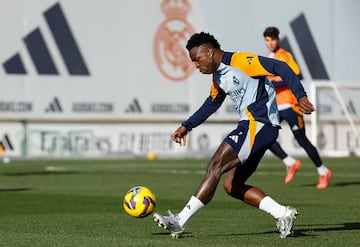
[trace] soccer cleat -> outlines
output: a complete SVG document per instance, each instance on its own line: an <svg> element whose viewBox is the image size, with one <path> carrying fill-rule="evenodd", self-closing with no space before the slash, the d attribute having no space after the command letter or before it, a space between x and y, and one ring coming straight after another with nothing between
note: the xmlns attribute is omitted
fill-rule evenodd
<svg viewBox="0 0 360 247"><path fill-rule="evenodd" d="M290 234L292 233L292 228L294 224L294 219L295 221L297 214L298 216L298 212L295 208L288 206L287 205L285 215L279 218L278 219L276 225L279 230L280 234L280 238L285 238Z"/></svg>
<svg viewBox="0 0 360 247"><path fill-rule="evenodd" d="M173 214L170 210L168 210L169 216L164 216L158 213L154 213L153 218L154 216L154 221L157 222L158 226L163 228L169 230L170 232L171 237L176 238L180 238L181 236L181 234L184 230L185 229L181 227L179 223L179 219L178 215Z"/></svg>
<svg viewBox="0 0 360 247"><path fill-rule="evenodd" d="M329 168L328 171L325 176L319 176L318 181L318 183L316 187L319 189L323 189L328 187L328 184L330 180L332 177L332 172Z"/></svg>
<svg viewBox="0 0 360 247"><path fill-rule="evenodd" d="M287 171L287 174L285 178L285 184L286 184L290 183L293 179L297 170L299 170L301 166L301 161L299 160L295 160L295 161L292 166L289 167Z"/></svg>

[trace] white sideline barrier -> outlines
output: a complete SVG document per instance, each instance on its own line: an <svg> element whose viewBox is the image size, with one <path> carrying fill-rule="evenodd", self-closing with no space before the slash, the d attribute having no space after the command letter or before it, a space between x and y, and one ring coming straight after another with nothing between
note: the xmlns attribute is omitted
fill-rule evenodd
<svg viewBox="0 0 360 247"><path fill-rule="evenodd" d="M7 156L18 158L121 158L144 157L150 151L155 152L159 158L194 157L208 157L214 152L227 133L228 133L236 126L236 122L218 123L211 122L201 125L190 132L186 147L181 147L170 140L170 134L180 125L176 123L111 123L107 124L73 123L0 123L0 140L4 145ZM318 137L317 143L320 154L326 156L346 156L352 154L358 154L359 142L351 133L351 128L345 124L334 122L322 125ZM297 156L306 156L305 152L296 142L288 126L284 124L280 132L278 141L288 153ZM307 122L307 133L312 126ZM331 152L326 150L337 150Z"/></svg>

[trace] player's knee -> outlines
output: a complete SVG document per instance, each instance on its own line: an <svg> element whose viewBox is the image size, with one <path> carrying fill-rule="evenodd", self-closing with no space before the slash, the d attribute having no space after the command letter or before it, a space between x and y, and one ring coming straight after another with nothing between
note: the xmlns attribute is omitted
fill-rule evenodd
<svg viewBox="0 0 360 247"><path fill-rule="evenodd" d="M244 201L245 186L244 184L238 185L234 185L232 181L228 180L225 180L224 183L224 189L227 194L234 198Z"/></svg>
<svg viewBox="0 0 360 247"><path fill-rule="evenodd" d="M243 189L246 185L242 183L233 183L235 182L231 179L226 179L225 177L224 181L223 186L226 193L230 195L238 198L239 196L239 194L241 194Z"/></svg>
<svg viewBox="0 0 360 247"><path fill-rule="evenodd" d="M230 195L232 195L232 181L231 181L227 179L225 179L224 182L223 186L226 193Z"/></svg>

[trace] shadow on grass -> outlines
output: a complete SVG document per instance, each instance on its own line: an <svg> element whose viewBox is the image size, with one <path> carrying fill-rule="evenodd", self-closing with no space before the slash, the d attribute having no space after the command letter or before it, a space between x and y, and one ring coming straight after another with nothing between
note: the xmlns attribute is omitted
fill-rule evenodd
<svg viewBox="0 0 360 247"><path fill-rule="evenodd" d="M192 232L190 232L184 231L186 232L182 232L181 237L182 238L193 238L193 236ZM168 232L158 232L151 234L154 236L160 236L165 235L163 236L169 237L170 233Z"/></svg>
<svg viewBox="0 0 360 247"><path fill-rule="evenodd" d="M78 174L81 172L73 171L37 171L35 172L20 172L6 173L0 174L0 176L38 176L55 175L71 175Z"/></svg>
<svg viewBox="0 0 360 247"><path fill-rule="evenodd" d="M360 181L346 181L344 182L330 183L330 186L337 187L342 187L354 185L360 185Z"/></svg>
<svg viewBox="0 0 360 247"><path fill-rule="evenodd" d="M341 231L356 230L360 230L360 222L348 222L350 223L332 224L323 224L303 225L296 225L294 231L294 236L303 236L310 235L305 233L307 232L311 233L316 232L324 232Z"/></svg>
<svg viewBox="0 0 360 247"><path fill-rule="evenodd" d="M343 187L347 186L360 185L360 181L356 180L358 181L349 181L337 182L335 183L330 181L329 185L327 186L330 187ZM303 184L302 187L316 187L316 184Z"/></svg>
<svg viewBox="0 0 360 247"><path fill-rule="evenodd" d="M290 235L286 238L297 237L311 237L318 232L324 232L341 231L356 230L360 230L360 222L348 222L350 223L334 224L329 224L299 225L295 225L294 229L293 230L293 234ZM268 231L264 232L244 233L230 233L222 234L210 235L215 237L234 236L258 235L269 234L279 234L279 232L277 231Z"/></svg>
<svg viewBox="0 0 360 247"><path fill-rule="evenodd" d="M19 192L33 190L30 188L0 188L0 193L3 192Z"/></svg>

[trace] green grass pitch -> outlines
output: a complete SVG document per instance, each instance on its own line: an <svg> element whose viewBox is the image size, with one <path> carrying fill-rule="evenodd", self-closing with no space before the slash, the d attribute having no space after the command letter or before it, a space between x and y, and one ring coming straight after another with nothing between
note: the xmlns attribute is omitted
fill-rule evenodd
<svg viewBox="0 0 360 247"><path fill-rule="evenodd" d="M316 190L317 176L315 168L309 159L302 158L303 165L292 182L288 186L283 183L285 172L284 166L280 160L272 157L266 157L262 161L257 170L247 183L260 187L280 203L297 207L300 213L294 227L294 235L285 239L280 239L272 217L260 210L249 206L226 195L220 182L213 200L191 220L182 239L171 239L168 233L155 224L151 216L141 219L136 219L126 215L122 207L123 196L131 186L142 185L149 187L157 196L157 205L155 210L165 214L168 208L175 212L180 211L200 182L207 164L207 159L156 160L150 161L144 159L124 160L14 160L7 164L0 164L0 246L126 246L266 246L347 246L360 246L360 159L355 157L343 158L324 158L324 163L333 170L333 178L329 187L324 190Z"/></svg>

